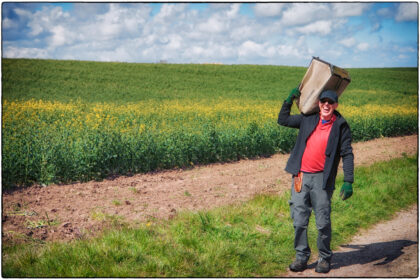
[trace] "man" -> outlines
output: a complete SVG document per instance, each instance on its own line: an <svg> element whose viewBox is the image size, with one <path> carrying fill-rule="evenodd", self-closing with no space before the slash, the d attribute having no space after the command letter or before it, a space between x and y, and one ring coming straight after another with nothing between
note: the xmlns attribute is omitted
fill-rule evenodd
<svg viewBox="0 0 420 280"><path fill-rule="evenodd" d="M352 188L354 165L354 158L351 145L351 131L346 121L336 110L338 106L338 97L335 91L329 90L323 91L319 98L319 112L307 115L302 114L296 115L290 115L293 100L301 95L296 87L291 92L281 108L278 118L278 123L286 127L299 128L298 136L285 170L293 175L293 184L291 192L290 210L295 232L294 246L296 253L296 260L289 266L290 270L295 272L305 270L311 253L308 243L307 228L312 208L314 212L318 233L317 244L319 256L315 271L321 273L329 273L332 254L330 247L331 237L331 223L330 219L331 205L331 199L335 186L335 181L340 158L342 158L344 174L344 183L341 189L340 196L344 200L350 197L353 192Z"/></svg>

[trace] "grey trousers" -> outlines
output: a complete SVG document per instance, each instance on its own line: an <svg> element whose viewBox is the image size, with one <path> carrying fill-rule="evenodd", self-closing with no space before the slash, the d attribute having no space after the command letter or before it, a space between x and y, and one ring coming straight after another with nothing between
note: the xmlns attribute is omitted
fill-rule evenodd
<svg viewBox="0 0 420 280"><path fill-rule="evenodd" d="M323 173L308 174L304 172L303 176L301 193L295 192L292 181L291 201L289 201L291 217L293 222L295 233L294 247L296 252L296 258L302 261L308 262L311 252L308 242L307 231L310 216L313 208L315 215L316 226L318 231L317 244L319 256L326 260L330 261L332 256L332 252L330 248L331 236L331 221L330 217L331 209L331 199L333 192L333 188L329 188L326 190L322 189L323 179Z"/></svg>

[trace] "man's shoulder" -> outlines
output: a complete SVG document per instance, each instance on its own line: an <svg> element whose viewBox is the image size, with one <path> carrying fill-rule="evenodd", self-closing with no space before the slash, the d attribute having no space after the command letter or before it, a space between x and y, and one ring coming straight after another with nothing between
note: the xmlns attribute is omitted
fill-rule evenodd
<svg viewBox="0 0 420 280"><path fill-rule="evenodd" d="M336 115L336 119L335 123L337 123L337 128L338 126L340 130L343 129L349 129L350 131L350 126L345 118L337 111L335 111L334 114Z"/></svg>
<svg viewBox="0 0 420 280"><path fill-rule="evenodd" d="M319 116L319 112L317 112L319 111L307 114L301 113L301 115L305 118L317 118Z"/></svg>
<svg viewBox="0 0 420 280"><path fill-rule="evenodd" d="M347 123L346 119L338 112L340 111L335 110L334 113L336 116L336 120L340 122L341 123Z"/></svg>

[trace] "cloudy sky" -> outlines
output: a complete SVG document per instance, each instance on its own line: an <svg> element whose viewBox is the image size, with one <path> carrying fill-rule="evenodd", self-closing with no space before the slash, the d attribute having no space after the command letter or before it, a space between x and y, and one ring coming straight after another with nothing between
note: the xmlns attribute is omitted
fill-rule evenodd
<svg viewBox="0 0 420 280"><path fill-rule="evenodd" d="M245 64L261 64L307 66L314 55L341 67L418 67L418 2L380 2L324 3L317 2L303 3L116 3L19 3L9 2L2 4L2 56L9 58L39 58L134 62L203 63Z"/></svg>

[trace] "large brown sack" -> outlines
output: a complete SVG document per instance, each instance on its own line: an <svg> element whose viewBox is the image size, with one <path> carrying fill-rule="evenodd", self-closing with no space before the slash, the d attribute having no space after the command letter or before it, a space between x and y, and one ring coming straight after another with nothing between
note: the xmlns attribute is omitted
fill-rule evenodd
<svg viewBox="0 0 420 280"><path fill-rule="evenodd" d="M351 81L351 79L347 71L322 60L314 56L305 74L299 87L301 93L300 97L296 99L296 103L301 113L308 114L319 111L318 100L321 93L325 90L332 90L336 91L338 96L340 96Z"/></svg>

